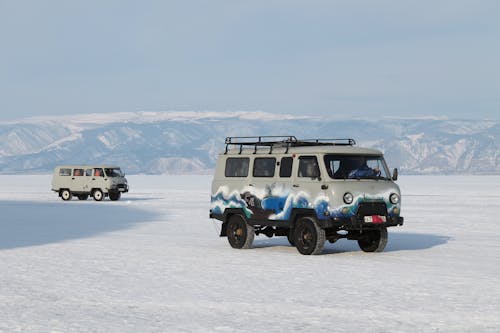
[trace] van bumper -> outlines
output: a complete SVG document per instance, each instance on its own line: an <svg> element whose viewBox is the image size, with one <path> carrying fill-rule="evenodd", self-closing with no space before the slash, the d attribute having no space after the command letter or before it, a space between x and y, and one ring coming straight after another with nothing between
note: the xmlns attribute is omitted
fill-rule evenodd
<svg viewBox="0 0 500 333"><path fill-rule="evenodd" d="M119 184L109 189L109 191L114 192L116 192L125 193L129 191L129 188L127 184Z"/></svg>
<svg viewBox="0 0 500 333"><path fill-rule="evenodd" d="M386 216L386 222L364 222L364 216L354 216L350 218L337 217L324 220L318 220L318 222L322 228L334 228L348 230L358 230L370 228L375 228L397 226L402 226L404 222L404 218L400 216Z"/></svg>

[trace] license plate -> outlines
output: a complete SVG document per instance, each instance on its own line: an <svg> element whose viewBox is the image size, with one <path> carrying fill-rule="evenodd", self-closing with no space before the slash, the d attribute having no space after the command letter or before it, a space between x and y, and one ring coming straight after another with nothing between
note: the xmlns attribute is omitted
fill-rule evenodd
<svg viewBox="0 0 500 333"><path fill-rule="evenodd" d="M120 188L118 189L120 192L124 192L126 190L124 188Z"/></svg>
<svg viewBox="0 0 500 333"><path fill-rule="evenodd" d="M372 215L370 216L364 216L364 222L367 223L382 223L386 222L386 217L384 216L376 215Z"/></svg>

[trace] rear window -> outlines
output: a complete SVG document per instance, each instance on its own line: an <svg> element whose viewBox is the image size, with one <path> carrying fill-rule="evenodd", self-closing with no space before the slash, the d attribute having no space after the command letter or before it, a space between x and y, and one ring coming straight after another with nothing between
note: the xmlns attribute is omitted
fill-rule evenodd
<svg viewBox="0 0 500 333"><path fill-rule="evenodd" d="M253 176L256 177L274 177L275 170L276 160L275 158L255 158L254 161Z"/></svg>
<svg viewBox="0 0 500 333"><path fill-rule="evenodd" d="M226 160L225 171L225 176L228 177L246 177L248 176L249 164L249 158L229 158Z"/></svg>
<svg viewBox="0 0 500 333"><path fill-rule="evenodd" d="M71 176L71 169L69 168L61 168L59 171L59 175L62 176Z"/></svg>

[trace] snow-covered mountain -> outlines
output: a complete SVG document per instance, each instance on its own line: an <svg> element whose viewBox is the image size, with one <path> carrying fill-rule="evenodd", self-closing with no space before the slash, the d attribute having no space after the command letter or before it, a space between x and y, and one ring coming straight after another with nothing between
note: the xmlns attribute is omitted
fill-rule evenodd
<svg viewBox="0 0 500 333"><path fill-rule="evenodd" d="M57 164L74 163L107 163L118 164L128 173L208 173L214 166L217 153L223 149L225 136L280 135L294 135L299 138L354 138L360 146L374 147L384 151L390 167L398 167L403 174L500 174L500 120L454 120L434 118L404 119L387 118L371 119L340 119L305 116L301 117L260 112L136 112L80 115L55 117L40 117L0 123L0 173L42 173L51 171Z"/></svg>

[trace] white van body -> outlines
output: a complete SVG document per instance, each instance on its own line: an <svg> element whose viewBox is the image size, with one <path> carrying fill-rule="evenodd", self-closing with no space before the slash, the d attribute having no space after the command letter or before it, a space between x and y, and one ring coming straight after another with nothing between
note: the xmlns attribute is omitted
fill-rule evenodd
<svg viewBox="0 0 500 333"><path fill-rule="evenodd" d="M369 252L378 252L383 250L387 241L387 227L402 225L400 191L396 183L397 169L390 175L381 151L357 147L353 139L337 140L330 139L300 140L291 137L238 137L226 138L226 151L219 154L212 184L210 217L222 221L221 236L228 236L230 244L237 248L250 248L254 233L272 236L287 236L290 242L303 254L317 254L321 252L325 239L334 242L341 238L357 240L363 250Z"/></svg>
<svg viewBox="0 0 500 333"><path fill-rule="evenodd" d="M111 165L62 165L55 168L53 173L52 184L52 191L56 191L63 200L71 200L72 196L77 196L81 200L86 200L90 194L96 201L100 201L107 196L112 200L119 200L122 193L126 193L129 189L127 180L120 167Z"/></svg>

